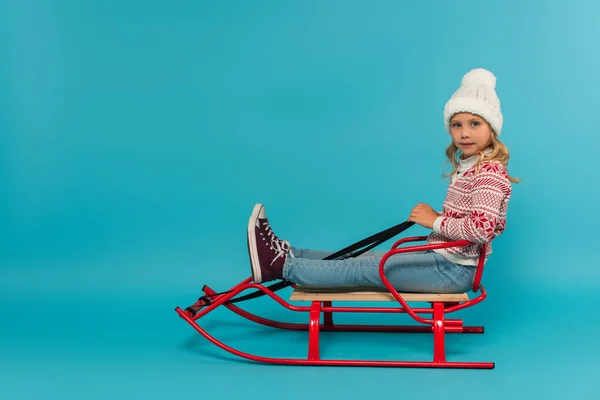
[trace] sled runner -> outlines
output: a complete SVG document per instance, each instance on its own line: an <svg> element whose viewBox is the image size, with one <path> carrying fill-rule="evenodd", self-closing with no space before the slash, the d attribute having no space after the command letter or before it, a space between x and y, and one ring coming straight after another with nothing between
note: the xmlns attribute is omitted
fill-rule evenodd
<svg viewBox="0 0 600 400"><path fill-rule="evenodd" d="M380 261L379 274L387 290L367 290L363 288L324 288L302 287L283 281L268 286L254 283L251 277L244 280L225 292L219 293L208 286L203 287L204 295L186 309L176 308L176 312L198 332L212 343L237 356L257 362L288 365L390 367L478 368L483 369L494 368L494 362L479 362L447 361L445 353L445 333L484 333L483 326L465 326L462 319L448 318L453 313L475 305L486 299L486 292L481 282L488 243L482 246L472 289L473 299L468 293L448 294L400 293L390 284L383 271L387 259L396 254L470 245L470 241L462 240L448 243L402 246L407 243L426 241L427 235L398 239ZM255 355L239 351L217 340L198 324L198 320L222 306L249 320L269 327L292 330L308 331L308 353L306 358L277 358ZM360 332L432 333L433 338L433 358L428 361L349 360L321 358L319 348L321 331ZM290 311L308 313L307 324L281 322L264 318L244 310L235 303L263 295L267 295ZM355 325L334 323L335 313L404 313L418 323L417 325ZM405 222L361 241L330 256L326 259L354 257L381 243L410 227L413 223ZM343 306L337 304L345 302L370 302L397 303L392 307ZM293 291L288 302L274 292L288 286L293 286ZM410 306L414 302L429 303L430 307L422 308ZM250 289L257 290L249 295L235 297Z"/></svg>

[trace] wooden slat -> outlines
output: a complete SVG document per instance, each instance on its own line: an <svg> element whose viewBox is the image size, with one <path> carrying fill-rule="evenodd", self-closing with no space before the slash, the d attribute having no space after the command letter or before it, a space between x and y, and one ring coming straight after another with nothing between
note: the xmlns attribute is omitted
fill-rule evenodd
<svg viewBox="0 0 600 400"><path fill-rule="evenodd" d="M388 291L367 290L356 288L345 288L345 290L325 288L308 288L297 286L289 299L293 301L370 301L378 302L379 301L396 301L392 295ZM467 293L453 294L435 294L413 293L399 293L405 301L414 302L467 302L469 298Z"/></svg>

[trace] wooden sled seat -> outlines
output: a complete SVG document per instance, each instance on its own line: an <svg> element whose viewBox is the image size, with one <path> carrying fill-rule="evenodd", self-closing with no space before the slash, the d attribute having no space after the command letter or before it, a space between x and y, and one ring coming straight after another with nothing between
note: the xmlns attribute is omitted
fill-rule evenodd
<svg viewBox="0 0 600 400"><path fill-rule="evenodd" d="M293 301L343 301L354 302L358 301L373 302L378 302L382 301L389 302L396 302L396 300L389 291L385 289L371 288L323 288L297 286L289 298ZM448 303L465 302L469 301L469 297L467 293L451 294L402 293L399 293L406 302L441 302Z"/></svg>

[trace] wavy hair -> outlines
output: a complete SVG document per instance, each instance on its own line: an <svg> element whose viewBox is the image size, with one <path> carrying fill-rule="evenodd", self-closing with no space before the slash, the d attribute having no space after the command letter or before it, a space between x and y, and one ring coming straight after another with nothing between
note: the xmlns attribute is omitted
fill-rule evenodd
<svg viewBox="0 0 600 400"><path fill-rule="evenodd" d="M477 172L478 172L483 162L493 160L501 162L508 172L508 165L510 157L510 153L506 145L499 140L496 134L492 131L491 139L485 149L486 150L490 149L491 151L487 155L483 150L477 153L478 160L475 167ZM450 177L458 170L458 158L462 153L452 141L446 150L447 157L452 166L452 172L443 176ZM518 178L516 178L509 175L508 177L511 182L518 183L522 181Z"/></svg>

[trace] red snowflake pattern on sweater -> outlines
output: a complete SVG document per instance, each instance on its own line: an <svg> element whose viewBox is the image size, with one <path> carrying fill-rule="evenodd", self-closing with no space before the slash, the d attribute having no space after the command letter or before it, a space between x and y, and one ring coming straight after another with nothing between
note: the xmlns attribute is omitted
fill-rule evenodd
<svg viewBox="0 0 600 400"><path fill-rule="evenodd" d="M467 264L475 264L479 256L482 244L490 241L505 231L507 210L512 191L511 184L504 166L499 161L485 161L476 172L475 167L471 167L450 184L440 217L434 227L434 232L428 238L428 244L443 243L458 240L467 240L475 244L472 245L446 249L439 252L456 262ZM492 253L491 243L488 247L487 256Z"/></svg>

